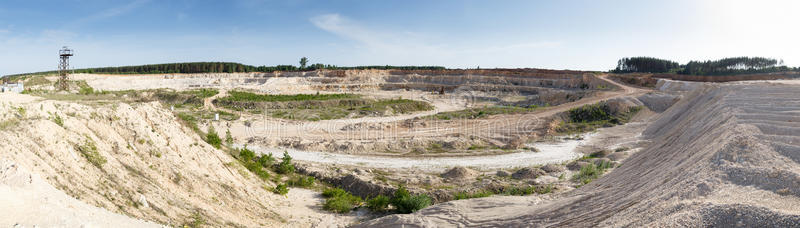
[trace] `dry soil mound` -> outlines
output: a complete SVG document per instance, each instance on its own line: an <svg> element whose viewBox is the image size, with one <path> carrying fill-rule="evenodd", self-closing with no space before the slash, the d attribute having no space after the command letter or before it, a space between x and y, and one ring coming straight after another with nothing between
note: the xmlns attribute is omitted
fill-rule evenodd
<svg viewBox="0 0 800 228"><path fill-rule="evenodd" d="M713 86L703 85L667 110L644 134L653 141L648 147L627 159L623 165L607 175L563 196L558 200L546 202L537 201L537 196L455 201L434 206L409 215L395 215L368 222L363 226L394 227L413 225L445 227L483 226L492 227L596 227L665 227L669 226L714 227L742 226L757 227L800 227L800 150L800 107L799 86L758 84L746 85L723 84ZM690 88L694 86L670 85L677 88Z"/></svg>
<svg viewBox="0 0 800 228"><path fill-rule="evenodd" d="M453 180L466 180L471 179L477 176L478 172L475 171L464 167L455 167L442 174L442 177L446 179Z"/></svg>

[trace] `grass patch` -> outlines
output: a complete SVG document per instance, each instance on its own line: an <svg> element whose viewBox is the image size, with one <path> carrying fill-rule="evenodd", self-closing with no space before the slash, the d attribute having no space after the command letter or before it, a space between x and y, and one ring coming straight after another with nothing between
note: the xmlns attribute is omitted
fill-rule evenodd
<svg viewBox="0 0 800 228"><path fill-rule="evenodd" d="M279 95L259 94L241 91L228 91L228 96L218 99L224 101L239 101L262 102L274 102L297 101L322 100L345 99L351 99L360 98L360 95L352 94L307 94L285 95Z"/></svg>
<svg viewBox="0 0 800 228"><path fill-rule="evenodd" d="M609 162L604 162L600 165L590 164L582 167L578 173L573 175L572 180L573 180L583 185L587 184L603 175L607 169L613 167L613 164Z"/></svg>
<svg viewBox="0 0 800 228"><path fill-rule="evenodd" d="M84 143L80 145L76 146L76 148L81 154L84 157L93 165L99 168L102 168L102 165L106 163L107 161L98 151L96 146L93 140L87 137Z"/></svg>
<svg viewBox="0 0 800 228"><path fill-rule="evenodd" d="M380 116L414 112L418 111L433 110L433 106L426 102L404 99L386 99L376 100L363 98L356 94L317 94L277 95L261 94L239 91L231 91L228 96L214 100L215 105L233 110L249 112L255 114L263 114L274 118L313 121L371 116Z"/></svg>
<svg viewBox="0 0 800 228"><path fill-rule="evenodd" d="M10 119L8 120L0 121L0 131L9 129L10 127L17 126L19 122L19 120L17 119Z"/></svg>
<svg viewBox="0 0 800 228"><path fill-rule="evenodd" d="M492 191L484 190L472 193L466 192L459 192L454 194L454 196L453 200L458 200L476 198L488 197L494 194Z"/></svg>
<svg viewBox="0 0 800 228"><path fill-rule="evenodd" d="M316 180L314 177L308 176L298 176L288 181L287 184L293 187L296 187L309 188L313 186Z"/></svg>
<svg viewBox="0 0 800 228"><path fill-rule="evenodd" d="M456 111L438 113L426 118L433 119L445 120L460 119L475 119L486 118L492 115L505 114L514 114L530 112L539 109L539 106L535 105L526 107L514 106L496 106L477 108L468 109Z"/></svg>

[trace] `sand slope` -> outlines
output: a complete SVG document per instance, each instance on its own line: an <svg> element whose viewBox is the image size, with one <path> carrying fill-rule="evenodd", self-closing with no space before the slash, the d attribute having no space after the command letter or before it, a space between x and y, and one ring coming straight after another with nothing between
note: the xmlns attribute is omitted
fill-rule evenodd
<svg viewBox="0 0 800 228"><path fill-rule="evenodd" d="M360 224L364 227L462 227L469 226L498 227L540 227L544 226L563 227L665 227L682 226L695 227L706 226L729 227L800 227L800 132L800 87L795 85L757 84L723 84L719 85L701 85L666 112L645 131L645 136L653 140L649 146L627 160L611 173L554 201L543 201L535 197L497 197L449 202L431 207L414 214L390 216Z"/></svg>
<svg viewBox="0 0 800 228"><path fill-rule="evenodd" d="M15 225L30 227L36 226L43 227L161 227L157 224L143 221L110 212L104 209L92 206L75 199L56 189L43 180L37 175L29 172L20 166L9 161L0 161L0 206L0 225L8 227Z"/></svg>
<svg viewBox="0 0 800 228"><path fill-rule="evenodd" d="M219 227L224 226L260 227L267 226L312 226L322 221L331 226L344 226L354 221L354 216L341 216L323 212L316 206L323 201L317 194L306 192L293 192L287 196L280 196L267 189L275 184L262 181L244 168L230 155L207 144L192 130L182 125L174 115L158 103L80 103L46 100L25 95L2 93L0 97L0 135L0 160L10 161L41 177L42 181L35 181L31 191L52 194L54 188L81 202L108 210L115 213L171 226L181 226L185 224L202 224ZM11 204L0 204L0 211L16 211L20 202L28 204L25 200L17 201L16 197L30 197L12 185L0 182L0 202L9 198ZM60 212L59 201L37 199L34 194L33 206L38 202L57 204L41 212L75 213L87 216L100 213L82 206ZM92 164L85 154L92 146L97 155L106 161L101 164ZM17 218L0 213L0 221L12 222ZM50 221L43 218L22 221ZM110 218L107 225L120 221ZM60 219L52 224L60 224Z"/></svg>

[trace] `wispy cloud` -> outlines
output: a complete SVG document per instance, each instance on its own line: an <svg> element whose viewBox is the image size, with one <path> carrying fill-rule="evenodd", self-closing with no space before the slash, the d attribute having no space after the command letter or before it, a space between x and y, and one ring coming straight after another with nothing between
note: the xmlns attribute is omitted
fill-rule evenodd
<svg viewBox="0 0 800 228"><path fill-rule="evenodd" d="M74 28L82 26L86 24L105 19L116 17L125 14L142 6L150 2L152 0L134 0L125 4L109 8L100 12L88 16L74 21L66 26L68 28Z"/></svg>
<svg viewBox="0 0 800 228"><path fill-rule="evenodd" d="M342 38L354 42L359 47L372 53L379 53L384 56L392 55L396 58L412 59L416 58L435 59L446 59L459 58L469 55L477 56L487 54L496 54L512 52L522 53L535 49L560 47L563 42L551 41L540 41L504 44L486 45L476 41L464 43L449 42L419 32L396 30L381 30L366 27L357 21L337 14L325 14L310 18L310 22L318 28Z"/></svg>

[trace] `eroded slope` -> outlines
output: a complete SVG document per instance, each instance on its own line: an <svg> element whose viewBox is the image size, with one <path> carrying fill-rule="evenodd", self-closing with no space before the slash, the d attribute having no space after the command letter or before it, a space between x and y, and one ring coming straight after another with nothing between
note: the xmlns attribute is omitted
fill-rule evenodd
<svg viewBox="0 0 800 228"><path fill-rule="evenodd" d="M795 227L800 225L800 159L800 112L800 100L797 86L765 84L705 86L697 89L664 113L645 133L653 142L649 147L631 157L613 172L554 201L544 201L536 197L498 197L443 203L411 215L395 215L368 222L361 226L397 227L402 226L513 226L518 227L541 226L573 227L664 226L732 226Z"/></svg>
<svg viewBox="0 0 800 228"><path fill-rule="evenodd" d="M173 114L156 102L130 104L118 102L85 104L47 100L18 94L0 94L2 102L0 106L0 136L4 141L0 146L0 159L12 161L39 175L51 185L77 199L113 212L172 226L178 225L245 226L249 227L294 225L305 226L322 221L331 224L346 225L350 221L341 221L307 207L299 208L291 205L307 205L305 201L300 202L295 198L305 196L312 201L314 196L293 190L289 198L271 193L265 188L274 184L262 181L248 172L230 155L205 143L191 129L183 126Z"/></svg>

